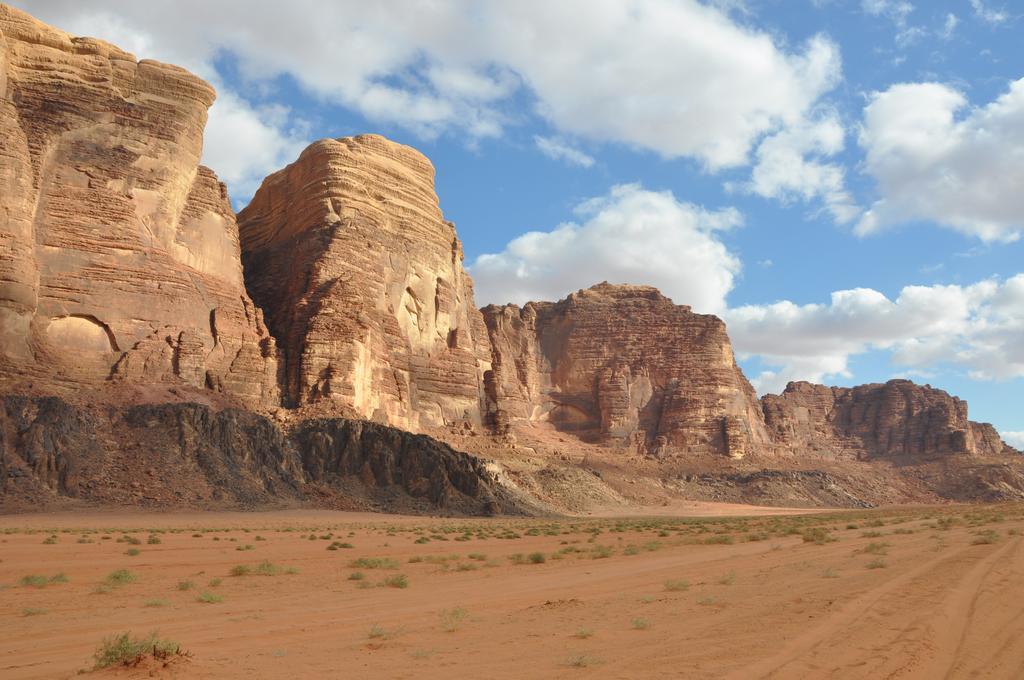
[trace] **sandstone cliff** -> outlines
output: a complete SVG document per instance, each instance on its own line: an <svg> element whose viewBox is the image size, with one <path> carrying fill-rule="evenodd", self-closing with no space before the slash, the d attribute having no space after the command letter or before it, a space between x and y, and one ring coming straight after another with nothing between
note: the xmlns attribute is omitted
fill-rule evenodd
<svg viewBox="0 0 1024 680"><path fill-rule="evenodd" d="M755 393L736 364L724 324L718 317L693 313L688 306L676 305L652 287L600 284L578 292L557 303L530 302L521 309L513 305L486 307L483 311L492 347L492 369L485 377L490 422L500 431L517 419L552 421L557 428L614 441L625 442L656 455L679 453L714 453L739 458L770 442Z"/></svg>
<svg viewBox="0 0 1024 680"><path fill-rule="evenodd" d="M112 45L89 38L75 38L0 3L0 277L0 389L33 387L36 391L61 391L114 378L135 383L178 383L222 390L253 406L277 404L275 345L244 289L236 223L224 188L212 171L198 165L206 113L215 96L211 86L180 68L136 58Z"/></svg>
<svg viewBox="0 0 1024 680"><path fill-rule="evenodd" d="M473 302L472 283L462 266L462 250L453 225L443 219L434 188L434 168L421 153L373 134L360 137L318 141L306 149L294 163L267 178L239 218L246 279L254 300L265 311L268 325L283 352L285 364L284 393L289 406L323 403L351 409L356 415L413 430L462 422L479 423L482 375L489 359L482 319Z"/></svg>
<svg viewBox="0 0 1024 680"><path fill-rule="evenodd" d="M762 399L766 423L778 448L795 455L814 453L849 455L859 458L890 457L906 457L925 458L948 454L980 455L985 456L1008 454L1014 451L1004 443L991 425L969 421L967 403L933 387L917 385L907 380L892 380L884 384L869 384L851 388L829 387L802 382L791 382L781 395L767 395Z"/></svg>

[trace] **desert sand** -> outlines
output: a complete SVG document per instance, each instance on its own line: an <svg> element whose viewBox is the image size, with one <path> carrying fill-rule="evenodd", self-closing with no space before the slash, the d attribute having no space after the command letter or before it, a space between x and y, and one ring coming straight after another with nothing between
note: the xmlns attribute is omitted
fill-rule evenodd
<svg viewBox="0 0 1024 680"><path fill-rule="evenodd" d="M0 516L0 676L9 679L70 677L93 667L93 654L105 636L127 632L177 641L188 656L91 672L100 677L253 678L543 678L547 677L672 678L1020 678L1024 663L1024 506L919 508L753 516L758 508L693 506L689 517L537 519L450 519L309 511L257 513L112 513Z"/></svg>

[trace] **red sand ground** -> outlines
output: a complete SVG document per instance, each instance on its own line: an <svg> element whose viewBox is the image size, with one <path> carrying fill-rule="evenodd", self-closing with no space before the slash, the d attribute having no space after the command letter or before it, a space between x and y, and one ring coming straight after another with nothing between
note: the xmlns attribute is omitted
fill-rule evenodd
<svg viewBox="0 0 1024 680"><path fill-rule="evenodd" d="M130 630L139 636L153 630L180 643L192 655L167 667L153 662L96 672L99 677L256 678L535 678L558 677L641 678L1021 678L1024 670L1024 506L897 509L825 515L781 515L775 510L696 504L682 510L695 519L458 520L306 511L259 513L95 513L0 516L0 678L67 678L93 666L92 654L105 636ZM234 566L263 562L299 569L297 574L230 576ZM353 568L349 563L361 557L393 558L398 569ZM40 587L18 585L23 576L62 574L69 580ZM137 579L108 589L98 587L112 570L129 569ZM798 533L819 525L838 540L818 544ZM396 573L407 576L407 589L376 585ZM196 601L204 591L224 598L213 605ZM142 544L117 542L126 530ZM530 563L529 554L543 552L544 563ZM151 530L160 531L158 544L146 543ZM326 550L335 540L355 547ZM366 575L363 581L348 580L354 570ZM740 517L764 510L776 516ZM57 543L44 544L53 529Z"/></svg>

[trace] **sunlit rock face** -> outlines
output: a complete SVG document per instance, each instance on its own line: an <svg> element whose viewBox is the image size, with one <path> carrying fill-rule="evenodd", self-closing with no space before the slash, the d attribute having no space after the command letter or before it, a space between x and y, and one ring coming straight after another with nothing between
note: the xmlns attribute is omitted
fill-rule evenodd
<svg viewBox="0 0 1024 680"><path fill-rule="evenodd" d="M884 384L869 384L851 388L829 387L802 382L791 382L781 395L766 395L763 399L765 415L769 430L780 447L794 454L819 453L847 454L860 458L885 457L902 457L925 458L950 454L983 455L999 455L1012 452L991 425L969 421L967 403L939 389L915 384L907 380L892 380Z"/></svg>
<svg viewBox="0 0 1024 680"><path fill-rule="evenodd" d="M250 293L266 315L268 324L283 351L285 362L284 394L290 406L330 402L353 409L357 415L412 430L464 422L479 423L483 372L490 366L482 317L474 305L471 279L462 268L463 253L453 225L443 219L434 188L434 167L420 152L373 134L350 138L321 140L308 147L294 163L268 177L239 217L243 260Z"/></svg>
<svg viewBox="0 0 1024 680"><path fill-rule="evenodd" d="M143 60L99 40L72 37L8 6L0 4L0 379L5 386L60 390L116 379L136 383L175 383L221 390L255 406L277 404L276 350L244 288L236 223L223 185L210 170L199 165L206 114L216 95L208 84L180 68Z"/></svg>
<svg viewBox="0 0 1024 680"><path fill-rule="evenodd" d="M712 453L739 457L769 441L756 395L736 364L724 323L715 316L695 314L686 306L676 305L652 287L602 283L571 295L560 302L531 302L523 306L490 306L483 310L492 346L492 370L486 376L489 420L497 430L507 429L514 420L549 420L558 428L609 441L625 442L653 455Z"/></svg>

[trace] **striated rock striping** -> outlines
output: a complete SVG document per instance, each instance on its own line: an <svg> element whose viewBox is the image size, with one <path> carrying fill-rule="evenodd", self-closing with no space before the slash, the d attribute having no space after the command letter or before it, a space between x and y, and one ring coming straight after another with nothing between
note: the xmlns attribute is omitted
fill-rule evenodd
<svg viewBox="0 0 1024 680"><path fill-rule="evenodd" d="M62 390L115 378L136 383L176 382L223 390L254 406L277 404L276 349L244 287L235 219L223 185L211 171L198 165L207 110L216 95L208 84L180 68L136 58L112 45L91 38L74 38L8 6L0 4L0 191L4 209L0 213L0 386L31 381L39 389Z"/></svg>
<svg viewBox="0 0 1024 680"><path fill-rule="evenodd" d="M755 393L736 364L723 321L713 316L693 313L689 307L676 305L652 287L600 284L578 292L557 303L528 303L524 308L489 306L483 311L492 347L492 370L484 376L490 422L501 431L516 419L548 420L560 428L630 443L653 453L716 453L738 458L770 442Z"/></svg>
<svg viewBox="0 0 1024 680"><path fill-rule="evenodd" d="M292 407L324 402L353 409L357 415L416 431L425 427L480 422L481 378L490 361L482 319L474 306L471 280L462 268L462 250L452 224L443 220L433 185L434 168L421 153L375 135L315 142L292 164L267 178L239 218L243 259L249 291L266 314L267 322L285 356L285 398Z"/></svg>

